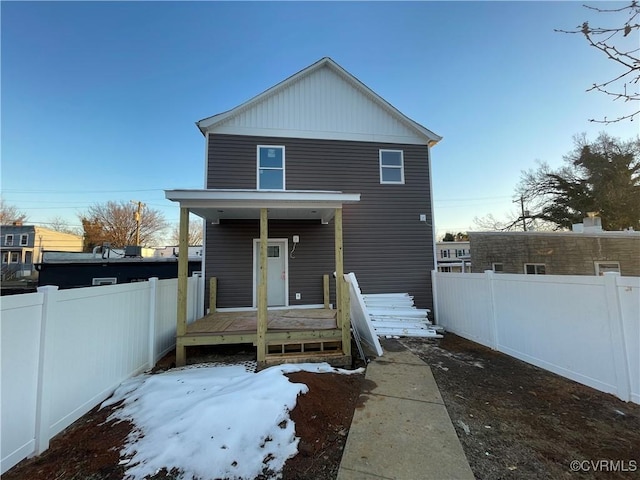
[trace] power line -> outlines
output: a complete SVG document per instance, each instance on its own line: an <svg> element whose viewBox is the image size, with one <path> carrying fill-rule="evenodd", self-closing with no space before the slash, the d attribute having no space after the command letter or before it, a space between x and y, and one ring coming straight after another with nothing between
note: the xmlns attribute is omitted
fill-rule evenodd
<svg viewBox="0 0 640 480"><path fill-rule="evenodd" d="M152 189L141 189L119 190L66 190L62 191L58 190L29 190L7 189L3 189L3 193L40 193L63 194L77 193L82 194L107 193L122 193L141 192L164 191L164 189L160 188L156 188Z"/></svg>

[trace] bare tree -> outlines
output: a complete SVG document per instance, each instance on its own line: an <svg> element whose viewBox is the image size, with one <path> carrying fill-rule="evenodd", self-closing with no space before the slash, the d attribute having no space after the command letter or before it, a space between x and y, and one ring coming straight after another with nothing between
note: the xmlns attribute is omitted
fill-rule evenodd
<svg viewBox="0 0 640 480"><path fill-rule="evenodd" d="M6 203L2 197L0 197L0 225L9 225L17 221L24 221L27 217L25 213L19 210L16 206Z"/></svg>
<svg viewBox="0 0 640 480"><path fill-rule="evenodd" d="M565 165L554 171L544 162L535 170L524 171L516 191L533 207L532 211L537 212L532 217L546 221L560 228L570 228L572 224L579 223L588 212L599 212L602 217L602 225L607 230L621 230L629 227L640 229L640 137L626 141L601 133L595 140L589 141L584 134L574 137L574 150L563 157Z"/></svg>
<svg viewBox="0 0 640 480"><path fill-rule="evenodd" d="M63 218L59 216L55 216L51 218L45 223L47 227L51 230L58 231L58 232L83 236L83 229L79 227L71 225Z"/></svg>
<svg viewBox="0 0 640 480"><path fill-rule="evenodd" d="M110 201L102 204L96 204L90 207L87 212L78 216L82 222L85 235L85 249L89 249L104 242L109 242L112 247L122 248L127 245L134 245L138 226L136 219L137 206L131 203L122 201L118 202ZM140 216L139 235L141 245L151 245L158 242L167 225L162 213L153 209L145 208Z"/></svg>
<svg viewBox="0 0 640 480"><path fill-rule="evenodd" d="M201 246L203 243L203 227L202 220L189 220L189 225L188 246ZM170 239L170 240L174 245L178 245L179 241L179 223L178 225L174 225Z"/></svg>
<svg viewBox="0 0 640 480"><path fill-rule="evenodd" d="M587 9L600 13L609 14L621 14L626 15L626 20L619 26L610 28L600 27L592 27L587 20L575 30L555 30L564 33L580 33L584 35L589 45L599 50L609 59L615 62L622 69L620 74L613 78L599 83L595 83L586 91L597 91L614 98L612 100L619 100L636 102L640 100L640 94L638 88L640 84L640 60L638 54L640 50L638 35L640 28L640 6L637 0L632 0L630 4L619 8L601 8L584 5ZM613 123L628 119L631 121L640 113L640 109L634 106L631 113L609 121L606 117L600 120L590 119L589 121L599 123Z"/></svg>

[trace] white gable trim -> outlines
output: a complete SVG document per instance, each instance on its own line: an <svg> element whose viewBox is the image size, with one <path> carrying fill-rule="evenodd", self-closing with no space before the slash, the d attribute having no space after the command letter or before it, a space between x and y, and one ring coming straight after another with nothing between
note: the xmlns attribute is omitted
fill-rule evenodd
<svg viewBox="0 0 640 480"><path fill-rule="evenodd" d="M290 77L253 98L233 109L198 121L197 125L203 134L209 132L233 134L275 136L281 137L313 138L400 143L435 145L442 138L406 116L329 58L326 57ZM355 132L327 131L311 129L267 128L255 124L250 126L232 123L242 114L277 95L297 82L302 81L324 67L327 68L363 95L392 118L399 125L393 132Z"/></svg>

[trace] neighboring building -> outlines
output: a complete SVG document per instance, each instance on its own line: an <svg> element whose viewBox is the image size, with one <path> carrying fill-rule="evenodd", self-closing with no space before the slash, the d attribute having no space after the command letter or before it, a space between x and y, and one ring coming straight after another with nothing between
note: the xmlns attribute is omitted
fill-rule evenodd
<svg viewBox="0 0 640 480"><path fill-rule="evenodd" d="M117 258L111 257L92 259L88 258L48 260L35 266L39 272L38 281L38 286L55 285L62 289L75 288L147 281L151 276L161 279L178 278L178 262L176 258ZM202 262L200 258L190 258L188 264L188 276L201 271Z"/></svg>
<svg viewBox="0 0 640 480"><path fill-rule="evenodd" d="M436 243L436 254L437 270L441 272L471 272L470 241L442 241Z"/></svg>
<svg viewBox="0 0 640 480"><path fill-rule="evenodd" d="M574 225L574 231L568 232L470 232L472 272L492 270L498 273L541 274L558 275L600 275L609 271L619 272L623 276L640 276L640 232L630 231L602 231L593 219L585 219L585 224Z"/></svg>
<svg viewBox="0 0 640 480"><path fill-rule="evenodd" d="M323 274L333 274L336 239L344 240L344 272L354 272L364 293L409 292L418 308L433 308L430 272L435 268L432 206L430 149L442 138L408 118L329 58L324 58L236 108L196 122L206 141L206 190L167 190L167 198L179 202L181 207L207 219L205 261L207 288L211 277L217 277L217 307L256 307L261 208L268 209L268 306L323 305ZM341 214L339 227L333 216Z"/></svg>
<svg viewBox="0 0 640 480"><path fill-rule="evenodd" d="M81 252L83 248L83 240L81 236L64 233L33 225L24 225L20 222L15 222L11 225L4 225L0 227L0 248L2 267L2 276L3 280L14 277L28 277L34 273L34 264L41 262L43 250L52 250L70 252Z"/></svg>

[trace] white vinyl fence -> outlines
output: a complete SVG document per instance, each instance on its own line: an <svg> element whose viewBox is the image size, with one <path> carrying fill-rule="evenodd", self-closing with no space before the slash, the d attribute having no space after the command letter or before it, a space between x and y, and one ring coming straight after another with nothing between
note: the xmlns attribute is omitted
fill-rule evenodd
<svg viewBox="0 0 640 480"><path fill-rule="evenodd" d="M41 453L48 448L49 440L109 396L122 381L152 367L158 359L175 347L177 299L177 279L163 280L153 278L146 282L62 290L57 287L40 287L36 293L7 296L1 298L0 337L1 356L0 409L1 432L0 447L1 458L0 475L28 456ZM188 279L188 322L202 315L200 278L195 276Z"/></svg>
<svg viewBox="0 0 640 480"><path fill-rule="evenodd" d="M622 400L640 403L640 277L622 277L615 273L608 273L603 276L570 276L499 274L488 271L482 274L432 272L436 301L436 319L446 330L514 357L601 391L617 395Z"/></svg>

